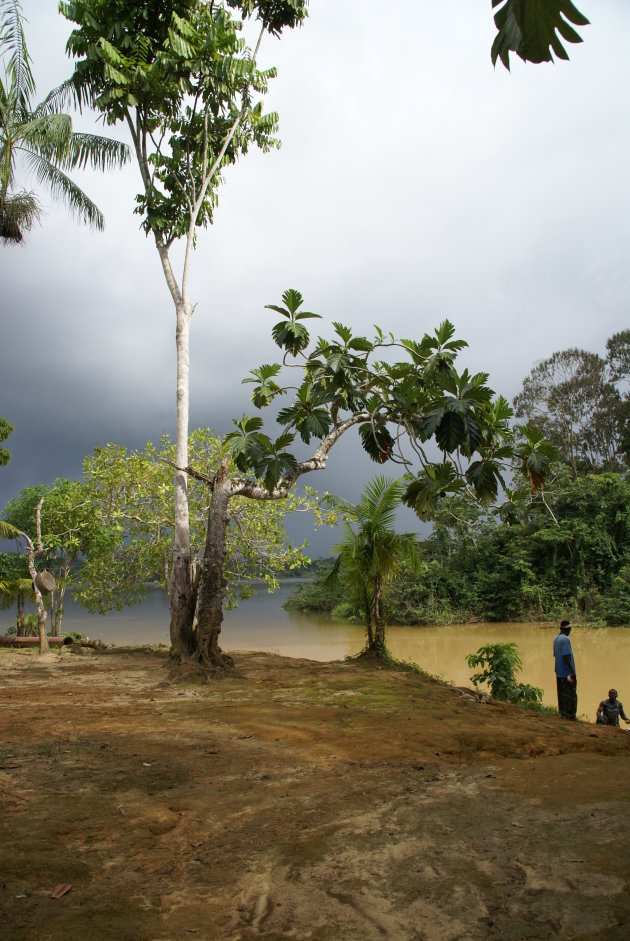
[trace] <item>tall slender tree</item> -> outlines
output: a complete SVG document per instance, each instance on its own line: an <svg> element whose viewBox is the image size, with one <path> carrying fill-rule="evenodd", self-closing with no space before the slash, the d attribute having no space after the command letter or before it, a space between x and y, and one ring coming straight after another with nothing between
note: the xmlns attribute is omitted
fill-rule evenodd
<svg viewBox="0 0 630 941"><path fill-rule="evenodd" d="M42 208L36 193L16 188L19 157L26 172L34 175L38 183L46 187L55 200L62 202L79 220L100 230L104 224L100 210L67 173L71 170L88 166L103 170L122 165L129 158L128 149L125 144L103 136L73 132L71 117L60 110L67 95L67 85L54 89L38 104L33 104L36 87L24 34L22 9L19 0L0 0L0 55L3 65L0 81L0 238L6 243L20 243L25 234L41 217Z"/></svg>
<svg viewBox="0 0 630 941"><path fill-rule="evenodd" d="M260 70L256 62L264 36L279 36L285 28L296 27L306 16L307 0L149 0L72 0L60 3L60 12L77 26L69 38L67 50L76 60L73 82L78 101L100 109L108 123L125 122L130 132L142 186L136 202L146 233L153 238L175 313L177 369L176 404L176 464L179 469L188 465L190 325L195 307L190 290L190 271L198 230L211 223L224 170L254 145L266 150L276 146L277 115L263 113L262 99L276 70ZM174 476L174 541L169 594L171 614L170 640L174 649L188 655L195 648L192 634L196 597L192 567L186 474L178 469ZM241 36L242 22L234 13L258 26L254 48L249 48ZM178 271L171 249L180 239L184 248L181 266Z"/></svg>

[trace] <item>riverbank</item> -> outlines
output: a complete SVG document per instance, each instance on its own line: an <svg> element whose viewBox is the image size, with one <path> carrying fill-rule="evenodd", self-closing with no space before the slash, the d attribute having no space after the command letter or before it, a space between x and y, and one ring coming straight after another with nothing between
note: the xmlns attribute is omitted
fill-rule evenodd
<svg viewBox="0 0 630 941"><path fill-rule="evenodd" d="M395 658L417 664L425 670L457 685L470 685L471 672L465 657L487 643L516 642L524 664L518 680L543 689L545 705L555 705L556 697L552 653L552 643L558 624L492 622L441 626L390 626L387 630L387 644ZM293 580L285 580L273 595L262 589L225 615L220 643L227 650L256 650L290 657L324 661L339 660L359 653L365 642L365 628L322 616L304 615L286 611L282 606L292 589ZM622 703L630 705L630 691L626 682L630 674L630 643L627 629L601 629L576 627L572 636L579 677L579 716L594 723L596 707L612 686L617 687ZM108 645L169 643L169 618L168 601L164 593L153 589L144 603L104 616L92 616L68 601L64 627L69 630L77 630L93 639L100 638ZM6 612L8 626L10 614Z"/></svg>
<svg viewBox="0 0 630 941"><path fill-rule="evenodd" d="M43 662L29 652L0 651L1 725L0 781L2 866L0 908L4 941L178 941L190 938L217 941L312 939L316 941L512 939L561 937L599 939L630 923L630 733L562 721L558 717L480 701L473 693L437 683L426 675L358 663L321 663L257 653L237 653L238 677L205 685L194 667L174 668L165 653L116 650L85 656L52 654ZM55 885L72 887L59 899L49 898Z"/></svg>

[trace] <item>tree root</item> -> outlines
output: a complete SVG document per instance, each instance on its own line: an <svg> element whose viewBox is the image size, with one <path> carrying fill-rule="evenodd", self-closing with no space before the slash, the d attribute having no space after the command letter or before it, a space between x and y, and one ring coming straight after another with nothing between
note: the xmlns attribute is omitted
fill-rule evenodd
<svg viewBox="0 0 630 941"><path fill-rule="evenodd" d="M375 645L370 647L366 647L358 654L350 659L356 662L374 662L380 665L389 665L392 660L392 658L386 647L382 648Z"/></svg>
<svg viewBox="0 0 630 941"><path fill-rule="evenodd" d="M226 677L232 677L237 675L236 668L232 657L220 651L212 656L206 656L201 653L198 657L198 662L205 675L210 679L220 679Z"/></svg>
<svg viewBox="0 0 630 941"><path fill-rule="evenodd" d="M197 658L189 658L176 663L168 663L168 683L184 683L191 682L195 684L208 685L213 681L219 680L230 677L239 677L231 657L222 657L220 662L205 662Z"/></svg>
<svg viewBox="0 0 630 941"><path fill-rule="evenodd" d="M177 682L190 678L199 678L203 684L207 684L210 680L216 680L228 677L236 677L240 675L236 669L233 658L218 648L209 653L204 652L198 649L187 655L180 651L176 651L171 648L167 665L169 669L169 680Z"/></svg>

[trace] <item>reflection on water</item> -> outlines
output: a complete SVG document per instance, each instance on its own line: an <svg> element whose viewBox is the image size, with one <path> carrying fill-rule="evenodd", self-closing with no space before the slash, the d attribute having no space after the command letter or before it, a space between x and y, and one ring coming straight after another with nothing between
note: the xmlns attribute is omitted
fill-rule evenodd
<svg viewBox="0 0 630 941"><path fill-rule="evenodd" d="M515 641L520 650L524 666L519 681L543 688L545 705L556 705L555 678L553 669L552 644L557 626L521 623L458 625L443 627L389 627L387 633L388 645L396 658L417 663L426 671L462 686L471 686L469 669L464 657L486 643ZM288 656L322 660L340 659L358 653L363 645L363 628L321 617L285 612L280 605L296 586L297 580L286 580L272 596L262 587L237 609L226 613L220 644L227 650L263 650ZM571 636L578 675L578 713L593 722L598 703L614 685L630 716L630 630L575 628ZM162 592L152 590L143 604L103 616L88 615L71 602L67 603L64 625L67 629L76 629L111 644L148 643L168 643L168 603ZM4 633L13 620L10 612L1 612L0 632Z"/></svg>

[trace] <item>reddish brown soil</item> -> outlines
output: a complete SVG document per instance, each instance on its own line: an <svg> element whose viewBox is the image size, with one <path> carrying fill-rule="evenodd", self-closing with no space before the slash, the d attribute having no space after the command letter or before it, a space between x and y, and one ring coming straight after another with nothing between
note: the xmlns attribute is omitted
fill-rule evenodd
<svg viewBox="0 0 630 941"><path fill-rule="evenodd" d="M630 938L630 734L489 703L414 673L358 663L318 663L250 653L236 654L239 677L204 683L194 667L173 669L163 654L113 651L88 657L57 653L42 661L30 652L0 651L0 935L4 941L286 941L420 941ZM60 883L72 886L60 899L49 898Z"/></svg>

